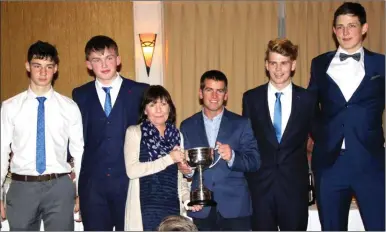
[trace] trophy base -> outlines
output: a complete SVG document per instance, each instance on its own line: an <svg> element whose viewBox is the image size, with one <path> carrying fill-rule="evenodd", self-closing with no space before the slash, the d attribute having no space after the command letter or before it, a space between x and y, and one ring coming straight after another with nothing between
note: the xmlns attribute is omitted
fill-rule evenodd
<svg viewBox="0 0 386 232"><path fill-rule="evenodd" d="M194 200L196 201L191 201L186 205L191 206L195 205L210 206L215 206L218 204L215 201L211 200Z"/></svg>

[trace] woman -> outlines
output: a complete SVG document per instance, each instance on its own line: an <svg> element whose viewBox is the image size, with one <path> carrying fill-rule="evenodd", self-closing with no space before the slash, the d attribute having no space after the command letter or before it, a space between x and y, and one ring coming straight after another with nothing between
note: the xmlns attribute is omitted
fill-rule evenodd
<svg viewBox="0 0 386 232"><path fill-rule="evenodd" d="M175 126L176 114L175 107L167 90L160 85L151 86L145 92L141 108L140 124L135 126L130 126L126 132L124 151L125 157L125 162L127 174L130 179L129 187L126 205L125 226L125 230L150 230L155 231L160 223L166 216L185 213L183 203L189 199L189 187L187 181L178 170L176 163L184 161L184 155L179 146L183 146L182 136ZM194 210L202 209L198 206Z"/></svg>

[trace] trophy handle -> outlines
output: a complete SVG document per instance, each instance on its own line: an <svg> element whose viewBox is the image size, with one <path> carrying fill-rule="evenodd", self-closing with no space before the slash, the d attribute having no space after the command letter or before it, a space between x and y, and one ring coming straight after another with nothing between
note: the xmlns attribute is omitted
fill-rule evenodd
<svg viewBox="0 0 386 232"><path fill-rule="evenodd" d="M219 156L216 161L212 163L209 167L210 168L211 168L217 164L221 158L221 156ZM217 150L218 150L218 146L217 144L213 150L213 152Z"/></svg>

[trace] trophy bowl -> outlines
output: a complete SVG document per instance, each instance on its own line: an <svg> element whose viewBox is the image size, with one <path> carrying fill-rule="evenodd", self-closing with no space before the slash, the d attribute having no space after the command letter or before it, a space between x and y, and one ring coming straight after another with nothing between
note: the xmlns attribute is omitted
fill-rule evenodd
<svg viewBox="0 0 386 232"><path fill-rule="evenodd" d="M196 147L198 148L194 148L186 150L184 151L186 152L189 159L187 161L190 167L196 168L198 166L203 166L201 167L205 168L209 167L213 162L214 158L214 149L209 147Z"/></svg>
<svg viewBox="0 0 386 232"><path fill-rule="evenodd" d="M198 175L198 185L196 189L192 189L190 195L190 201L187 206L199 205L206 206L214 206L218 204L213 200L213 193L207 188L203 184L203 171L207 168L213 166L214 156L214 149L209 147L197 147L192 149L184 150L188 158L187 162L189 166L196 169L195 175Z"/></svg>

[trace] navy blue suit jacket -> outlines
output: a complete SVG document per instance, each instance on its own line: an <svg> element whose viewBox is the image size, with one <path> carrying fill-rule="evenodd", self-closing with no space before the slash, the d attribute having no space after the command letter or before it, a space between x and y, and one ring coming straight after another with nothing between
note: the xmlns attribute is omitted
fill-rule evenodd
<svg viewBox="0 0 386 232"><path fill-rule="evenodd" d="M224 218L234 218L248 216L252 214L250 194L244 172L257 171L260 165L260 157L257 146L256 140L254 137L250 123L248 119L224 109L224 113L221 120L219 132L216 140L224 144L229 144L235 153L234 163L229 169L227 162L221 159L214 167L204 171L204 185L213 192L214 199L217 203L217 209ZM209 147L202 112L200 111L182 122L180 128L184 138L184 145L185 149L197 147ZM189 212L189 217L200 218L204 218L208 217L211 207L204 207L200 212ZM192 181L192 189L197 188L198 181L196 173ZM215 159L217 160L218 155L216 151Z"/></svg>
<svg viewBox="0 0 386 232"><path fill-rule="evenodd" d="M82 115L84 139L85 145L80 176L81 180L93 176L98 176L109 175L113 176L127 177L124 162L123 148L126 129L131 125L137 124L139 117L139 110L144 91L148 86L147 84L139 83L122 77L123 81L118 95L109 117L106 117L103 108L100 103L96 90L95 81L87 83L73 90L73 99L78 105Z"/></svg>
<svg viewBox="0 0 386 232"><path fill-rule="evenodd" d="M250 118L255 136L257 140L261 157L262 165L259 171L247 174L248 181L254 201L259 203L267 198L272 197L273 192L279 189L282 191L281 195L285 195L286 199L290 199L308 207L308 166L306 146L308 136L311 130L316 104L316 97L312 92L308 91L301 87L292 84L292 100L291 113L285 129L280 144L277 139L270 115L268 104L268 84L264 84L248 91L244 93L243 100L243 115ZM277 184L280 188L276 188ZM259 207L257 203L255 207Z"/></svg>
<svg viewBox="0 0 386 232"><path fill-rule="evenodd" d="M331 166L335 161L340 152L343 139L345 137L345 146L347 151L354 152L355 156L353 159L354 165L362 170L367 168L372 169L377 167L384 168L385 162L384 136L382 126L382 116L385 106L385 56L364 49L364 55L365 75L362 81L350 99L347 102L338 86L331 77L327 74L327 70L336 52L337 51L328 52L317 57L312 60L311 69L311 77L308 89L316 92L321 107L318 116L318 125L317 130L313 132L315 143L312 158L312 167L314 170L321 169Z"/></svg>

